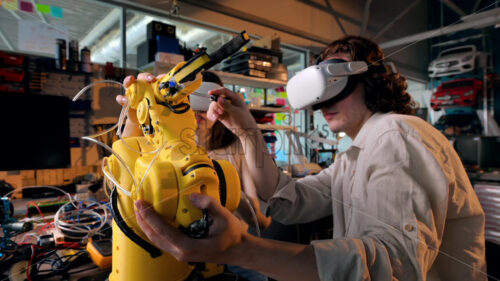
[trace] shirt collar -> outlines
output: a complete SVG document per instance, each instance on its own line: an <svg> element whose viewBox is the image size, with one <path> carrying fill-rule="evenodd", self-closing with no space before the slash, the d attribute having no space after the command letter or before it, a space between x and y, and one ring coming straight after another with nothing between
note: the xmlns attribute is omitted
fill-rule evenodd
<svg viewBox="0 0 500 281"><path fill-rule="evenodd" d="M366 144L366 143L371 139L369 138L374 136L373 131L375 128L374 124L376 124L378 120L390 113L374 113L365 123L362 127L353 141L351 147L356 147L360 149L364 148Z"/></svg>

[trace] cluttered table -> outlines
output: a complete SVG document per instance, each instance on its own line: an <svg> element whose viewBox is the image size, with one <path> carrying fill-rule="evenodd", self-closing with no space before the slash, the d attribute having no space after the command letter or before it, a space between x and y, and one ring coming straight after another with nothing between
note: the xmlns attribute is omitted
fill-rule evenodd
<svg viewBox="0 0 500 281"><path fill-rule="evenodd" d="M16 199L8 194L0 199L0 222L3 235L0 239L0 280L76 280L80 281L89 280L107 280L111 269L111 214L108 201L100 201L90 197L87 193L70 194L60 189L59 196L44 198L30 198Z"/></svg>

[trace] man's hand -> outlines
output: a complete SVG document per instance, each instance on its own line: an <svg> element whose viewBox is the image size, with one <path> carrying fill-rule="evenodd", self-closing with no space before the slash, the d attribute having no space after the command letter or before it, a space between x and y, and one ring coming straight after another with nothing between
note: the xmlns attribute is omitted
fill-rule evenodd
<svg viewBox="0 0 500 281"><path fill-rule="evenodd" d="M191 238L165 221L160 215L155 212L151 205L143 201L136 201L136 219L142 230L155 245L174 256L177 260L185 262L204 262L227 263L242 253L238 253L239 246L243 243L247 234L248 225L241 221L211 197L193 192L190 196L191 203L196 207L200 209L206 209L214 221L210 228L208 238L198 239Z"/></svg>
<svg viewBox="0 0 500 281"><path fill-rule="evenodd" d="M207 238L199 239L191 238L168 223L153 210L152 206L142 201L136 201L136 218L139 225L148 238L158 247L174 256L177 260L185 262L209 262L223 264L232 264L259 271L277 280L309 280L314 281L319 279L313 246L294 244L280 241L270 240L255 237L247 233L247 225L238 219L211 197L193 192L190 196L192 204L198 208L207 210L214 220Z"/></svg>

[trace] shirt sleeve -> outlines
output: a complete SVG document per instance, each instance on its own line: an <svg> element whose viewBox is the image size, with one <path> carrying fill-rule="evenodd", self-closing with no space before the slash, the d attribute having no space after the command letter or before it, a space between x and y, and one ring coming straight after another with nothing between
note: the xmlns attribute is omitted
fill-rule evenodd
<svg viewBox="0 0 500 281"><path fill-rule="evenodd" d="M350 217L347 222L346 239L313 241L320 280L426 280L428 272L437 256L443 233L446 215L448 195L448 181L444 175L438 147L429 147L417 137L407 136L401 131L390 131L385 133L369 146L365 147L369 157L358 159L357 172L366 174L366 184L354 184L352 192L352 203Z"/></svg>
<svg viewBox="0 0 500 281"><path fill-rule="evenodd" d="M333 164L316 175L311 175L298 180L293 179L281 172L276 192L269 200L269 204L267 208L266 213L279 222L285 224L291 224L306 223L332 214L332 208L330 194ZM314 202L314 204L309 203Z"/></svg>

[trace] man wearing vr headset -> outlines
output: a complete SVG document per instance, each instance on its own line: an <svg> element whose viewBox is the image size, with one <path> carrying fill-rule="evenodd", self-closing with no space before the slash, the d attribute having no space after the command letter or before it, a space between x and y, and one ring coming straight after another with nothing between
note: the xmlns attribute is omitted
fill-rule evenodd
<svg viewBox="0 0 500 281"><path fill-rule="evenodd" d="M486 280L484 253L484 214L460 160L446 138L425 121L410 115L413 111L413 102L407 92L404 78L385 69L383 52L376 44L362 37L350 36L331 43L321 54L322 62L299 73L290 80L287 88L290 104L296 108L320 109L333 132L344 132L354 140L348 151L338 154L333 164L317 175L294 180L279 171L264 146L261 134L243 101L234 93L226 89L214 90L210 94L226 97L210 104L209 118L220 121L238 135L245 150L245 158L261 198L269 203L268 213L276 220L285 223L305 223L333 214L333 237L329 240L314 241L308 246L261 239L247 234L244 227L235 217L209 197L193 194L191 200L195 206L208 210L214 221L208 238L196 240L187 237L174 228L163 223L146 203L137 202L139 224L154 230L148 234L151 240L180 260L193 262L204 261L235 264L262 272L277 280Z"/></svg>

